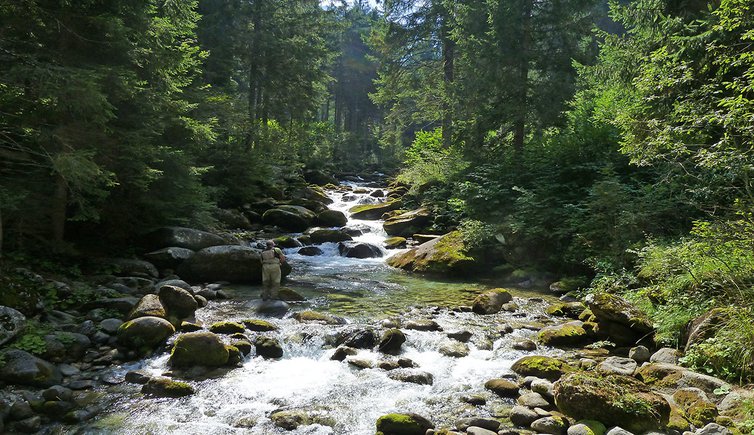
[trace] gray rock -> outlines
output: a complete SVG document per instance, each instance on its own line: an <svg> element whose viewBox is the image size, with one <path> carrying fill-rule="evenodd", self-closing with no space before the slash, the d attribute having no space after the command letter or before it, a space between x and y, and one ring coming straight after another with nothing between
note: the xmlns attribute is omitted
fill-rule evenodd
<svg viewBox="0 0 754 435"><path fill-rule="evenodd" d="M144 352L151 350L158 345L162 343L175 332L174 326L166 320L161 318L148 316L146 317L140 317L125 323L119 328L118 335L118 342L126 347Z"/></svg>
<svg viewBox="0 0 754 435"><path fill-rule="evenodd" d="M622 428L618 426L616 426L611 428L607 431L606 435L634 435L633 433Z"/></svg>
<svg viewBox="0 0 754 435"><path fill-rule="evenodd" d="M124 315L130 312L138 302L139 298L128 296L127 297L113 298L106 298L86 303L83 307L84 310L92 310L100 308L107 310L115 310Z"/></svg>
<svg viewBox="0 0 754 435"><path fill-rule="evenodd" d="M26 319L24 315L18 311L12 308L4 306L0 306L0 346L16 337L23 329L26 323Z"/></svg>
<svg viewBox="0 0 754 435"><path fill-rule="evenodd" d="M220 237L214 234L194 229L179 227L165 227L157 230L149 234L146 241L149 248L153 250L169 247L180 247L196 251L213 246L224 245L225 241Z"/></svg>
<svg viewBox="0 0 754 435"><path fill-rule="evenodd" d="M118 329L123 323L120 319L111 318L102 320L99 324L99 329L110 335L117 333Z"/></svg>
<svg viewBox="0 0 754 435"><path fill-rule="evenodd" d="M146 261L134 259L113 259L109 260L102 260L99 263L111 268L115 269L114 276L130 277L132 276L146 278L157 278L159 274L155 266L151 263Z"/></svg>
<svg viewBox="0 0 754 435"><path fill-rule="evenodd" d="M461 330L463 331L459 331L449 332L445 334L449 338L459 341L463 343L467 343L473 335L472 332L465 330Z"/></svg>
<svg viewBox="0 0 754 435"><path fill-rule="evenodd" d="M187 291L193 295L194 294L194 290L191 285L184 281L180 279L167 279L157 283L154 287L158 289L165 285L168 285L181 288Z"/></svg>
<svg viewBox="0 0 754 435"><path fill-rule="evenodd" d="M491 418L482 418L479 417L475 418L465 418L457 420L454 424L456 429L461 431L465 431L471 427L475 427L482 428L488 431L495 431L494 434L499 429L501 425L499 421Z"/></svg>
<svg viewBox="0 0 754 435"><path fill-rule="evenodd" d="M438 351L443 355L450 357L454 357L458 358L467 356L469 353L469 349L467 345L458 341L454 340L448 340L439 346Z"/></svg>
<svg viewBox="0 0 754 435"><path fill-rule="evenodd" d="M0 357L4 362L0 367L0 379L10 384L40 387L47 387L58 384L62 381L62 375L58 368L50 363L24 351L15 349L8 349L0 352Z"/></svg>
<svg viewBox="0 0 754 435"><path fill-rule="evenodd" d="M147 371L143 370L134 370L126 373L125 377L125 381L131 383L140 384L142 385L147 383L152 377Z"/></svg>
<svg viewBox="0 0 754 435"><path fill-rule="evenodd" d="M19 400L12 403L10 407L8 416L13 420L23 420L27 418L31 417L35 414L30 404L25 400Z"/></svg>
<svg viewBox="0 0 754 435"><path fill-rule="evenodd" d="M15 422L11 425L9 425L11 432L34 433L38 432L41 427L42 420L40 416L36 416Z"/></svg>
<svg viewBox="0 0 754 435"><path fill-rule="evenodd" d="M578 423L574 425L569 427L567 431L567 435L604 435L606 430L606 429L602 423L596 422L589 422L592 426L582 423ZM600 427L594 427L598 425Z"/></svg>
<svg viewBox="0 0 754 435"><path fill-rule="evenodd" d="M653 363L678 364L681 353L679 350L671 348L661 348L650 357L649 361Z"/></svg>
<svg viewBox="0 0 754 435"><path fill-rule="evenodd" d="M632 376L637 367L637 363L634 359L612 356L607 358L597 366L597 370L606 374L616 374L628 376Z"/></svg>
<svg viewBox="0 0 754 435"><path fill-rule="evenodd" d="M167 317L167 311L160 300L158 295L154 294L147 294L140 299L130 312L127 318L131 320L141 317L145 317L150 316L163 318Z"/></svg>
<svg viewBox="0 0 754 435"><path fill-rule="evenodd" d="M640 364L649 361L651 356L650 352L648 348L644 346L637 346L630 349L628 357L633 360Z"/></svg>
<svg viewBox="0 0 754 435"><path fill-rule="evenodd" d="M194 255L194 251L186 248L176 247L169 247L150 252L144 255L145 258L159 267L173 269L177 268L180 264Z"/></svg>
<svg viewBox="0 0 754 435"><path fill-rule="evenodd" d="M70 401L72 398L72 390L68 388L59 385L55 385L43 391L42 392L42 396L45 400L50 401Z"/></svg>
<svg viewBox="0 0 754 435"><path fill-rule="evenodd" d="M63 376L71 376L76 375L80 373L80 369L69 364L60 364L59 363L58 368Z"/></svg>
<svg viewBox="0 0 754 435"><path fill-rule="evenodd" d="M167 311L168 316L183 319L192 317L198 308L198 304L196 300L190 292L182 288L169 285L163 285L158 292L158 296L160 301Z"/></svg>
<svg viewBox="0 0 754 435"><path fill-rule="evenodd" d="M338 250L341 256L349 258L357 258L361 259L368 258L379 258L383 256L382 248L372 244L354 241L346 241L338 243Z"/></svg>
<svg viewBox="0 0 754 435"><path fill-rule="evenodd" d="M566 418L550 416L540 418L531 423L531 428L536 432L542 434L564 435L566 433L568 425L565 419Z"/></svg>
<svg viewBox="0 0 754 435"><path fill-rule="evenodd" d="M694 433L697 435L731 435L731 431L723 426L715 423L709 423L704 427L698 430Z"/></svg>
<svg viewBox="0 0 754 435"><path fill-rule="evenodd" d="M549 402L541 395L537 393L531 392L533 393L526 393L520 396L517 400L518 404L532 408L536 408L538 407L547 409L551 406Z"/></svg>
<svg viewBox="0 0 754 435"><path fill-rule="evenodd" d="M283 301L277 300L270 300L266 301L258 301L255 307L254 311L259 314L273 317L282 318L288 312L290 308L289 304Z"/></svg>
<svg viewBox="0 0 754 435"><path fill-rule="evenodd" d="M422 385L433 385L433 375L430 373L413 369L396 369L388 372L388 377L393 380L403 382L415 383Z"/></svg>
<svg viewBox="0 0 754 435"><path fill-rule="evenodd" d="M92 389L98 385L95 381L87 379L79 380L72 381L68 383L68 387L73 390L85 390Z"/></svg>
<svg viewBox="0 0 754 435"><path fill-rule="evenodd" d="M531 409L525 406L518 405L513 407L511 411L510 418L511 422L518 426L525 427L529 427L533 422L539 418L538 414Z"/></svg>
<svg viewBox="0 0 754 435"><path fill-rule="evenodd" d="M539 394L545 398L549 400L553 400L553 383L547 380L543 379L537 379L532 381L530 387L532 391Z"/></svg>
<svg viewBox="0 0 754 435"><path fill-rule="evenodd" d="M512 342L512 348L517 350L532 351L537 350L537 344L533 341L529 339L520 339Z"/></svg>
<svg viewBox="0 0 754 435"><path fill-rule="evenodd" d="M471 435L497 435L497 431L492 431L487 429L475 426L471 426L466 429L466 434Z"/></svg>

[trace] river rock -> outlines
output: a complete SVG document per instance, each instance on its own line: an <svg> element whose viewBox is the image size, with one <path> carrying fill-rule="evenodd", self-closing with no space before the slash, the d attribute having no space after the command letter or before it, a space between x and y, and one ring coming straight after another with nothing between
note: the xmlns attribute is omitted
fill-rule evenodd
<svg viewBox="0 0 754 435"><path fill-rule="evenodd" d="M471 418L463 418L455 421L454 425L457 430L462 431L466 431L471 427L475 427L482 428L489 431L492 431L496 434L501 425L501 423L497 420L490 418L473 417Z"/></svg>
<svg viewBox="0 0 754 435"><path fill-rule="evenodd" d="M193 251L197 251L208 247L215 246L224 245L225 241L220 237L214 234L199 230L181 227L163 227L147 235L146 240L149 249L154 250L161 249L167 247L174 247L185 248Z"/></svg>
<svg viewBox="0 0 754 435"><path fill-rule="evenodd" d="M646 385L631 377L616 375L596 375L585 373L573 373L564 375L555 385L554 392L555 401L559 410L576 419L595 420L624 427L633 432L638 433L665 427L669 420L670 406L662 396L654 392ZM626 404L627 396L631 400L630 404Z"/></svg>
<svg viewBox="0 0 754 435"><path fill-rule="evenodd" d="M613 356L607 358L602 362L597 365L597 370L602 373L607 374L615 374L627 376L632 376L637 367L637 363L632 359Z"/></svg>
<svg viewBox="0 0 754 435"><path fill-rule="evenodd" d="M542 434L565 435L568 427L568 422L564 417L552 415L550 416L540 418L531 423L531 428L537 433Z"/></svg>
<svg viewBox="0 0 754 435"><path fill-rule="evenodd" d="M511 366L511 370L522 376L533 376L554 381L558 379L564 374L574 370L570 365L558 359L546 356L527 356L518 360Z"/></svg>
<svg viewBox="0 0 754 435"><path fill-rule="evenodd" d="M639 364L649 361L651 355L649 349L644 346L637 346L630 349L628 356Z"/></svg>
<svg viewBox="0 0 754 435"><path fill-rule="evenodd" d="M521 395L517 398L517 403L520 405L535 409L538 408L546 409L551 407L551 405L541 394L533 392L529 392Z"/></svg>
<svg viewBox="0 0 754 435"><path fill-rule="evenodd" d="M680 358L682 354L679 350L671 348L661 348L651 355L649 359L650 363L674 364L672 365L678 364Z"/></svg>
<svg viewBox="0 0 754 435"><path fill-rule="evenodd" d="M381 218L384 213L391 211L398 210L401 205L401 201L392 201L385 203L358 205L349 210L352 219L367 220L377 220Z"/></svg>
<svg viewBox="0 0 754 435"><path fill-rule="evenodd" d="M406 337L404 333L398 329L390 329L385 331L382 336L378 345L379 350L384 353L392 354L396 354L400 352L402 344L406 342Z"/></svg>
<svg viewBox="0 0 754 435"><path fill-rule="evenodd" d="M347 218L343 212L335 210L325 210L317 215L316 223L324 227L344 227L347 223Z"/></svg>
<svg viewBox="0 0 754 435"><path fill-rule="evenodd" d="M322 323L330 325L338 325L345 324L345 320L341 318L327 314L313 311L301 311L293 314L293 318L300 322L304 323L313 322Z"/></svg>
<svg viewBox="0 0 754 435"><path fill-rule="evenodd" d="M716 405L710 401L705 393L701 390L697 388L682 388L673 393L673 401L677 404L686 420L696 427L702 427L709 423L714 422L718 414L718 409Z"/></svg>
<svg viewBox="0 0 754 435"><path fill-rule="evenodd" d="M197 251L195 255L181 265L178 269L178 274L186 280L196 282L204 282L225 281L237 283L261 284L261 262L260 251L246 246L230 245L216 246ZM290 272L291 268L285 263L280 269L284 277Z"/></svg>
<svg viewBox="0 0 754 435"><path fill-rule="evenodd" d="M91 346L91 340L84 334L60 331L56 331L44 336L45 346L45 350L43 357L55 362L60 362L64 360L73 361L80 360Z"/></svg>
<svg viewBox="0 0 754 435"><path fill-rule="evenodd" d="M359 350L344 346L339 346L332 355L330 359L337 361L344 361L348 356L352 356L357 354Z"/></svg>
<svg viewBox="0 0 754 435"><path fill-rule="evenodd" d="M574 319L578 319L580 315L586 308L583 303L579 302L558 302L560 303L551 304L546 310L547 315L567 317Z"/></svg>
<svg viewBox="0 0 754 435"><path fill-rule="evenodd" d="M126 296L127 297L109 298L105 298L85 303L82 308L86 311L91 311L97 309L113 310L125 315L131 311L140 299L134 297Z"/></svg>
<svg viewBox="0 0 754 435"><path fill-rule="evenodd" d="M446 333L446 336L451 339L459 341L463 343L467 343L473 335L473 333L467 330L462 330L460 331L453 331Z"/></svg>
<svg viewBox="0 0 754 435"><path fill-rule="evenodd" d="M486 315L487 314L494 314L500 311L503 305L504 304L512 301L512 296L507 290L501 289L496 289L494 290L488 291L481 294L476 297L473 303L472 309L474 313Z"/></svg>
<svg viewBox="0 0 754 435"><path fill-rule="evenodd" d="M302 232L312 226L316 218L316 214L305 207L288 205L286 206L278 206L277 208L271 209L265 212L262 217L263 223L269 225L274 225L293 232Z"/></svg>
<svg viewBox="0 0 754 435"><path fill-rule="evenodd" d="M142 393L158 397L165 397L176 398L188 396L194 393L194 388L190 385L184 382L177 381L163 377L158 377L154 378L150 378L142 388Z"/></svg>
<svg viewBox="0 0 754 435"><path fill-rule="evenodd" d="M16 337L24 328L26 324L26 317L20 312L12 308L4 306L0 306L0 345L2 345Z"/></svg>
<svg viewBox="0 0 754 435"><path fill-rule="evenodd" d="M592 324L575 320L564 324L549 326L541 329L537 336L538 339L542 344L550 346L572 346L583 345L593 341L594 335L592 332L594 329Z"/></svg>
<svg viewBox="0 0 754 435"><path fill-rule="evenodd" d="M528 427L536 420L541 417L533 410L527 407L519 405L517 405L512 408L510 415L510 419L513 424L517 426L524 427Z"/></svg>
<svg viewBox="0 0 754 435"><path fill-rule="evenodd" d="M48 387L58 384L62 381L62 375L59 369L54 365L31 354L22 350L14 349L6 349L0 352L0 379L9 384L38 387Z"/></svg>
<svg viewBox="0 0 754 435"><path fill-rule="evenodd" d="M569 435L605 435L607 430L604 424L600 422L591 420L582 420L576 424L569 427L567 433Z"/></svg>
<svg viewBox="0 0 754 435"><path fill-rule="evenodd" d="M160 301L167 311L168 316L179 320L192 317L198 308L198 303L191 293L179 287L164 285L158 290L158 296Z"/></svg>
<svg viewBox="0 0 754 435"><path fill-rule="evenodd" d="M624 299L619 296L608 293L594 293L587 296L585 301L590 310L599 322L614 322L629 328L638 334L645 335L653 331L652 323L647 315Z"/></svg>
<svg viewBox="0 0 754 435"><path fill-rule="evenodd" d="M730 311L724 308L714 308L701 315L693 320L687 325L684 336L685 346L684 351L688 352L690 348L710 338L714 337L720 326L730 321Z"/></svg>
<svg viewBox="0 0 754 435"><path fill-rule="evenodd" d="M401 368L394 370L388 372L388 377L391 379L396 381L413 383L423 385L433 385L433 376L431 373L419 370Z"/></svg>
<svg viewBox="0 0 754 435"><path fill-rule="evenodd" d="M435 428L434 424L425 418L417 414L411 413L403 414L389 414L381 416L376 423L376 431L385 435L425 435L427 431Z"/></svg>
<svg viewBox="0 0 754 435"><path fill-rule="evenodd" d="M695 432L695 435L732 435L731 431L725 427L715 423L710 423Z"/></svg>
<svg viewBox="0 0 754 435"><path fill-rule="evenodd" d="M145 353L153 349L158 345L162 343L175 332L174 326L168 321L161 318L150 316L144 316L128 321L121 325L118 331L118 342L123 346Z"/></svg>
<svg viewBox="0 0 754 435"><path fill-rule="evenodd" d="M469 347L465 344L455 340L447 340L442 343L438 349L439 353L448 357L461 358L467 356L469 353Z"/></svg>
<svg viewBox="0 0 754 435"><path fill-rule="evenodd" d="M236 333L244 333L246 329L244 325L238 322L226 321L219 321L221 322L216 322L210 326L209 331L218 334L226 334L228 335Z"/></svg>
<svg viewBox="0 0 754 435"><path fill-rule="evenodd" d="M103 320L99 322L98 327L100 330L110 335L116 334L120 326L124 323L121 319L109 318Z"/></svg>
<svg viewBox="0 0 754 435"><path fill-rule="evenodd" d="M196 366L218 367L224 365L228 362L229 352L219 335L209 332L192 332L178 336L174 344L169 361L169 364L174 367L185 368Z"/></svg>
<svg viewBox="0 0 754 435"><path fill-rule="evenodd" d="M242 321L242 322L245 327L251 331L260 332L276 331L278 328L276 325L270 322L264 320L254 319L246 319Z"/></svg>
<svg viewBox="0 0 754 435"><path fill-rule="evenodd" d="M426 242L406 252L392 256L386 261L390 266L400 268L409 271L442 275L464 275L472 272L476 264L474 258L469 255L469 250L460 231L455 231L440 237Z"/></svg>
<svg viewBox="0 0 754 435"><path fill-rule="evenodd" d="M307 256L319 256L324 254L323 250L315 246L307 246L300 249L296 252L300 255Z"/></svg>
<svg viewBox="0 0 754 435"><path fill-rule="evenodd" d="M168 247L144 254L144 257L158 267L163 268L175 269L182 263L190 258L194 255L194 251L189 249L177 247Z"/></svg>
<svg viewBox="0 0 754 435"><path fill-rule="evenodd" d="M259 300L261 301L256 301L253 305L254 310L257 314L280 318L286 315L290 309L290 305L284 301L278 300L273 300L263 301Z"/></svg>
<svg viewBox="0 0 754 435"><path fill-rule="evenodd" d="M408 320L404 325L404 329L423 331L441 331L442 329L438 323L434 320L422 319L418 319L414 320Z"/></svg>
<svg viewBox="0 0 754 435"><path fill-rule="evenodd" d="M621 426L614 426L607 431L606 435L634 435L633 433L620 427Z"/></svg>
<svg viewBox="0 0 754 435"><path fill-rule="evenodd" d="M275 426L279 427L285 430L290 431L294 430L300 426L303 426L312 424L312 420L306 412L298 410L285 410L283 411L276 411L271 414L270 418Z"/></svg>
<svg viewBox="0 0 754 435"><path fill-rule="evenodd" d="M715 390L731 390L732 386L728 383L720 379L711 376L698 373L677 365L657 363L648 363L638 368L636 372L636 377L642 380L647 384L660 386L664 388L697 388L703 390L709 397L715 397Z"/></svg>
<svg viewBox="0 0 754 435"><path fill-rule="evenodd" d="M516 350L533 351L537 349L537 345L534 341L527 339L517 339L512 342L511 347Z"/></svg>
<svg viewBox="0 0 754 435"><path fill-rule="evenodd" d="M382 250L377 246L368 243L351 241L347 241L338 243L338 250L340 255L349 258L356 258L360 259L371 258L379 258L383 256Z"/></svg>
<svg viewBox="0 0 754 435"><path fill-rule="evenodd" d="M310 235L311 241L316 244L329 243L327 242L333 243L349 241L354 240L351 236L341 231L328 229L320 229L313 231Z"/></svg>
<svg viewBox="0 0 754 435"><path fill-rule="evenodd" d="M343 343L347 347L359 349L370 349L374 347L377 342L377 338L374 331L369 329L362 330L356 331L347 336Z"/></svg>
<svg viewBox="0 0 754 435"><path fill-rule="evenodd" d="M519 394L519 385L507 379L491 379L486 382L484 386L487 389L502 397L517 397Z"/></svg>
<svg viewBox="0 0 754 435"><path fill-rule="evenodd" d="M406 248L407 244L407 239L403 237L391 237L384 240L383 245L384 248L389 250L398 249L402 249Z"/></svg>
<svg viewBox="0 0 754 435"><path fill-rule="evenodd" d="M530 385L530 389L534 392L539 394L543 397L549 401L554 400L554 384L548 380L542 379L533 379Z"/></svg>
<svg viewBox="0 0 754 435"><path fill-rule="evenodd" d="M145 370L133 370L126 373L125 378L126 382L138 384L143 385L147 383L152 377L150 373Z"/></svg>
<svg viewBox="0 0 754 435"><path fill-rule="evenodd" d="M416 233L421 233L431 222L431 214L429 210L425 208L415 210L394 216L386 220L383 225L385 232L390 236L394 236L409 237Z"/></svg>
<svg viewBox="0 0 754 435"><path fill-rule="evenodd" d="M283 351L282 346L279 341L271 337L259 336L254 340L254 344L256 351L257 355L267 359L281 358L283 355Z"/></svg>
<svg viewBox="0 0 754 435"><path fill-rule="evenodd" d="M135 276L145 278L157 278L159 274L155 266L151 263L143 260L119 258L120 259L110 259L96 261L100 265L111 269L114 276L130 277Z"/></svg>

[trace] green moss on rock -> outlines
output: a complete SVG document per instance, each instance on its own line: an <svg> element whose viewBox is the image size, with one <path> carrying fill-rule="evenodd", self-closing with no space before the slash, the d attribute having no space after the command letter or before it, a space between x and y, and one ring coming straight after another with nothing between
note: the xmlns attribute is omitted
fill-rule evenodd
<svg viewBox="0 0 754 435"><path fill-rule="evenodd" d="M467 247L460 231L455 231L440 237L429 241L404 253L390 257L387 261L390 266L416 272L444 275L458 273L463 274L470 273L476 263L475 259L469 255Z"/></svg>
<svg viewBox="0 0 754 435"><path fill-rule="evenodd" d="M244 326L251 331L262 332L274 331L278 329L278 327L272 323L264 320L256 319L247 319L243 321Z"/></svg>
<svg viewBox="0 0 754 435"><path fill-rule="evenodd" d="M217 367L225 365L228 361L229 356L229 352L222 340L216 334L209 332L194 332L180 335L176 340L172 349L169 364L174 367L185 367L202 366Z"/></svg>
<svg viewBox="0 0 754 435"><path fill-rule="evenodd" d="M211 332L215 333L224 334L228 334L241 333L245 332L245 328L243 324L237 322L227 321L221 321L215 323L209 328Z"/></svg>
<svg viewBox="0 0 754 435"><path fill-rule="evenodd" d="M522 376L534 376L551 380L557 380L565 373L573 371L575 369L563 361L555 358L544 356L527 356L516 361L511 367L514 372Z"/></svg>
<svg viewBox="0 0 754 435"><path fill-rule="evenodd" d="M184 382L175 381L168 378L160 377L155 378L150 378L146 384L142 388L142 393L159 397L168 397L175 398L187 396L194 393L194 388L190 385Z"/></svg>
<svg viewBox="0 0 754 435"><path fill-rule="evenodd" d="M358 205L353 207L349 210L352 219L375 220L380 219L383 214L387 212L399 209L401 205L401 200L396 200L385 203Z"/></svg>
<svg viewBox="0 0 754 435"><path fill-rule="evenodd" d="M294 314L293 317L300 322L320 322L331 325L336 325L344 323L343 320L330 315L313 311L302 311Z"/></svg>
<svg viewBox="0 0 754 435"><path fill-rule="evenodd" d="M425 418L417 414L411 413L402 414L396 413L381 416L376 423L376 427L377 433L381 433L385 435L424 435L427 430L435 428L433 424Z"/></svg>
<svg viewBox="0 0 754 435"><path fill-rule="evenodd" d="M591 340L591 335L584 326L584 323L580 321L573 321L563 324L545 327L538 334L538 339L542 344L550 346L572 346L584 344Z"/></svg>

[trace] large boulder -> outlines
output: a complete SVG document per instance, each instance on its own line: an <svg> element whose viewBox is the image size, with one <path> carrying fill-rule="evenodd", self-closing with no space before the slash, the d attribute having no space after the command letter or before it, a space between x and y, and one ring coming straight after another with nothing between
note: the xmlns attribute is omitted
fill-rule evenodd
<svg viewBox="0 0 754 435"><path fill-rule="evenodd" d="M438 274L469 274L475 265L475 259L469 255L462 235L458 230L422 244L406 252L390 257L387 261L390 266L416 272Z"/></svg>
<svg viewBox="0 0 754 435"><path fill-rule="evenodd" d="M146 236L147 249L155 250L167 247L176 247L189 249L193 251L197 251L209 247L227 244L221 237L211 233L194 229L181 227L165 227L156 230Z"/></svg>
<svg viewBox="0 0 754 435"><path fill-rule="evenodd" d="M313 225L316 218L316 214L310 210L304 207L291 205L281 205L265 212L262 217L264 223L270 225L274 225L287 230L297 232L302 232Z"/></svg>
<svg viewBox="0 0 754 435"><path fill-rule="evenodd" d="M542 344L550 346L574 346L587 344L593 340L593 329L594 324L586 323L576 320L570 322L546 327L540 330L538 334L538 339Z"/></svg>
<svg viewBox="0 0 754 435"><path fill-rule="evenodd" d="M352 207L349 211L352 219L369 220L377 220L381 218L384 213L400 209L401 201L396 200L385 203L359 205Z"/></svg>
<svg viewBox="0 0 754 435"><path fill-rule="evenodd" d="M731 390L732 386L728 383L720 379L707 375L695 372L683 367L672 364L658 363L650 363L643 365L636 370L636 377L642 380L647 384L658 388L671 390L681 388L697 388L703 391L711 397L716 397L716 391L727 390Z"/></svg>
<svg viewBox="0 0 754 435"><path fill-rule="evenodd" d="M226 365L229 358L229 352L219 335L209 332L193 332L180 335L176 340L172 349L169 364L174 367L183 368L197 366L216 367Z"/></svg>
<svg viewBox="0 0 754 435"><path fill-rule="evenodd" d="M158 296L160 301L165 308L169 317L179 320L191 317L198 308L198 303L192 294L183 288L169 285L163 285L158 292Z"/></svg>
<svg viewBox="0 0 754 435"><path fill-rule="evenodd" d="M38 387L48 387L58 384L62 381L62 375L56 366L24 351L16 349L6 349L0 353L0 380L10 384Z"/></svg>
<svg viewBox="0 0 754 435"><path fill-rule="evenodd" d="M216 219L224 228L231 229L250 230L252 227L250 220L239 210L233 209L216 209L213 213L213 215Z"/></svg>
<svg viewBox="0 0 754 435"><path fill-rule="evenodd" d="M145 258L160 268L168 268L173 269L177 268L180 264L194 255L194 251L189 249L177 247L169 247L150 252L144 255Z"/></svg>
<svg viewBox="0 0 754 435"><path fill-rule="evenodd" d="M402 344L406 342L406 337L404 333L398 329L390 329L385 331L382 336L378 345L379 351L390 354L396 354L400 352Z"/></svg>
<svg viewBox="0 0 754 435"><path fill-rule="evenodd" d="M383 225L385 232L391 236L396 236L409 237L416 233L422 232L431 223L431 215L428 209L424 208L415 210L397 215L387 219Z"/></svg>
<svg viewBox="0 0 754 435"><path fill-rule="evenodd" d="M347 218L343 212L335 210L326 210L317 214L316 223L319 225L325 227L344 227L347 223Z"/></svg>
<svg viewBox="0 0 754 435"><path fill-rule="evenodd" d="M357 258L361 259L370 258L380 258L383 254L381 249L377 246L367 243L351 241L338 243L338 250L341 256L352 258Z"/></svg>
<svg viewBox="0 0 754 435"><path fill-rule="evenodd" d="M576 420L597 420L609 426L620 426L634 433L642 433L653 430L665 428L669 420L670 406L662 396L643 383L631 377L616 375L598 375L586 373L572 373L562 377L554 386L554 397L558 409Z"/></svg>
<svg viewBox="0 0 754 435"><path fill-rule="evenodd" d="M275 245L282 249L295 248L305 246L299 240L293 237L285 235L287 236L281 236L274 239Z"/></svg>
<svg viewBox="0 0 754 435"><path fill-rule="evenodd" d="M481 314L493 314L499 312L504 304L512 301L512 295L507 290L501 289L496 289L487 291L477 296L473 302L472 309L474 313Z"/></svg>
<svg viewBox="0 0 754 435"><path fill-rule="evenodd" d="M639 334L644 335L650 333L653 329L652 323L647 315L627 301L619 296L613 294L603 292L588 295L585 301L590 310L596 318L598 322L616 323L629 328Z"/></svg>
<svg viewBox="0 0 754 435"><path fill-rule="evenodd" d="M330 242L334 243L354 240L351 236L343 232L336 230L322 229L318 229L310 234L311 241L316 244L320 244Z"/></svg>
<svg viewBox="0 0 754 435"><path fill-rule="evenodd" d="M376 423L377 434L384 435L424 435L429 429L434 429L435 425L425 418L417 414L410 413L404 414L389 414L381 416Z"/></svg>
<svg viewBox="0 0 754 435"><path fill-rule="evenodd" d="M175 328L169 321L158 317L147 316L145 317L139 317L124 323L120 326L117 335L119 343L124 346L145 353L153 349L157 346L162 343L175 332Z"/></svg>
<svg viewBox="0 0 754 435"><path fill-rule="evenodd" d="M147 278L155 278L159 276L158 269L151 263L143 260L119 258L117 259L102 260L98 262L101 265L112 269L112 273L116 276L124 276L129 277L133 276Z"/></svg>
<svg viewBox="0 0 754 435"><path fill-rule="evenodd" d="M203 282L226 281L240 283L261 284L261 260L260 251L246 246L230 245L208 247L199 251L192 257L181 265L178 270L178 274L185 280L197 282ZM281 271L284 277L290 272L290 267L287 263L281 266Z"/></svg>
<svg viewBox="0 0 754 435"><path fill-rule="evenodd" d="M17 336L24 328L26 324L26 317L20 312L12 308L4 306L0 306L0 345L4 344Z"/></svg>
<svg viewBox="0 0 754 435"><path fill-rule="evenodd" d="M304 180L308 183L320 186L325 186L329 184L337 184L337 180L330 174L318 169L306 169L303 173Z"/></svg>

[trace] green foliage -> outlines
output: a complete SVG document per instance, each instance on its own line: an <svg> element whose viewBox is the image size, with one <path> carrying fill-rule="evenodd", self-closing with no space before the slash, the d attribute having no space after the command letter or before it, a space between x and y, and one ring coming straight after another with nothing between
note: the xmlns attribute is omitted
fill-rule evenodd
<svg viewBox="0 0 754 435"><path fill-rule="evenodd" d="M12 342L11 347L29 352L30 353L40 356L46 352L47 346L44 338L50 331L49 327L33 320L28 320L23 333L16 340Z"/></svg>

